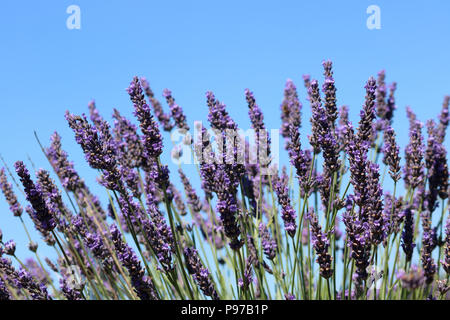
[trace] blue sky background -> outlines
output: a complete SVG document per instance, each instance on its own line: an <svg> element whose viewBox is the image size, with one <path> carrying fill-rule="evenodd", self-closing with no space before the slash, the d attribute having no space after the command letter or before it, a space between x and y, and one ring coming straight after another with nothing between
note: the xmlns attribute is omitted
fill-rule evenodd
<svg viewBox="0 0 450 320"><path fill-rule="evenodd" d="M37 131L42 141L47 144L51 133L56 130L63 136L63 144L80 173L92 186L96 184L94 171L89 169L64 119L65 109L78 114L87 111L87 103L94 98L100 111L109 120L113 107L131 117L132 107L125 89L134 75L146 76L157 96L162 99L162 90L170 87L177 102L184 108L192 128L194 120L206 120L205 91L212 90L228 107L228 111L241 128L249 128L244 89L249 88L254 91L258 103L263 110L268 128L280 127L279 110L286 78L292 78L297 85L303 105L303 137L309 132L309 110L301 75L308 73L322 82L322 59L332 59L339 104L349 104L351 119L356 121L363 102L365 81L382 69L386 70L388 83L398 81L397 107L394 124L402 150L408 139L405 106L410 104L421 120L435 118L441 108L443 96L450 93L449 35L450 29L450 1L383 1L379 0L337 1L120 1L23 1L17 0L0 3L0 152L10 166L18 159L26 161L30 155L37 167L50 168L33 137L33 130ZM17 251L22 256L29 256L23 230L2 199L0 203L0 224L5 240L13 238L19 243ZM373 3L381 8L381 30L369 30L366 26L366 8ZM66 29L67 8L71 3L81 7L81 30ZM171 146L166 135L166 146ZM101 188L92 188L102 194Z"/></svg>

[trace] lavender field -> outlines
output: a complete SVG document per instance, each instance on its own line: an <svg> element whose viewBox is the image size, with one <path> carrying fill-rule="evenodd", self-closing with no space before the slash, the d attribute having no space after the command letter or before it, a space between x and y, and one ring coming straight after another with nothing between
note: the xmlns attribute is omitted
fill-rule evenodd
<svg viewBox="0 0 450 320"><path fill-rule="evenodd" d="M332 61L322 62L322 76L317 80L305 74L302 85L287 79L279 111L281 128L268 128L256 96L247 88L244 93L251 128L241 128L228 112L226 104L208 90L199 112L208 114L208 123L192 123L169 89L155 94L145 78L134 77L127 89L134 118L125 118L126 110L112 109L109 114L101 114L92 100L83 114L61 113L61 121L65 119L87 163L97 175L97 182L104 190L104 195L96 195L80 175L58 132L47 138L35 133L35 139L49 163L39 170L29 158L10 163L2 159L0 188L11 212L1 212L14 216L29 241L25 244L0 235L0 300L174 300L253 300L257 299L316 300L447 300L450 296L450 249L449 176L446 143L450 96L444 96L440 113L420 120L411 108L396 105L396 82L386 83L385 72L380 71L360 85L360 95L364 96L357 123L349 121L349 108L336 98L337 88L344 91L334 79ZM393 131L393 122L409 120L408 144L398 145L398 137L407 133ZM167 133L181 137L179 145L162 137ZM28 246L29 254L24 256L16 254L16 246ZM162 159L162 154L170 154L172 170ZM40 236L28 230L26 221L31 221ZM306 87L307 96L299 97L299 85ZM52 255L43 254L42 247L52 250ZM311 118L301 116L307 108ZM304 124L309 121L311 130L306 130ZM290 163L283 163L283 153Z"/></svg>

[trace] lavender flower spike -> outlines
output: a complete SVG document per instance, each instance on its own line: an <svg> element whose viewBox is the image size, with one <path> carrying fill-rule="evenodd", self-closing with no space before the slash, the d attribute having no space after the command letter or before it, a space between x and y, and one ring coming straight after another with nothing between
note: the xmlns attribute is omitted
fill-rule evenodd
<svg viewBox="0 0 450 320"><path fill-rule="evenodd" d="M404 229L402 233L402 247L406 255L406 259L407 261L411 261L414 249L416 245L413 241L414 231L414 218L413 213L410 206L407 206L404 210L403 214L405 218Z"/></svg>
<svg viewBox="0 0 450 320"><path fill-rule="evenodd" d="M45 202L42 189L39 185L35 185L31 178L27 169L22 161L17 161L14 166L22 184L23 185L26 198L30 203L33 209L33 219L38 225L37 227L42 230L49 232L53 230L56 226L54 218L50 212Z"/></svg>
<svg viewBox="0 0 450 320"><path fill-rule="evenodd" d="M142 87L152 106L154 114L157 118L160 123L163 127L163 130L169 132L173 129L174 125L171 121L170 114L165 114L160 102L154 97L154 94L150 87L149 82L143 77L141 77L140 80Z"/></svg>
<svg viewBox="0 0 450 320"><path fill-rule="evenodd" d="M16 195L15 195L11 185L8 181L5 172L4 168L0 168L0 188L5 197L5 198L9 205L9 207L14 216L19 217L23 214L23 210L17 199Z"/></svg>
<svg viewBox="0 0 450 320"><path fill-rule="evenodd" d="M275 191L277 195L279 204L282 208L282 218L284 222L285 229L289 236L294 237L296 232L297 226L295 221L296 217L295 211L292 207L289 195L289 188L288 183L289 179L286 173L287 172L283 172L281 177L278 178L275 185Z"/></svg>
<svg viewBox="0 0 450 320"><path fill-rule="evenodd" d="M447 219L446 226L446 234L444 246L444 254L443 259L441 262L443 266L444 269L449 276L450 274L450 215Z"/></svg>
<svg viewBox="0 0 450 320"><path fill-rule="evenodd" d="M163 95L166 99L168 105L169 105L171 112L172 117L177 127L182 130L189 131L189 127L186 121L186 117L181 107L176 103L174 97L173 99L172 92L168 89L164 89L163 94Z"/></svg>
<svg viewBox="0 0 450 320"><path fill-rule="evenodd" d="M163 144L161 135L158 126L151 113L149 107L146 103L138 78L134 77L127 90L134 105L134 113L140 123L140 127L143 134L142 142L146 156L152 158L157 158L162 152Z"/></svg>
<svg viewBox="0 0 450 320"><path fill-rule="evenodd" d="M115 224L110 227L111 239L113 243L119 259L123 266L127 269L131 279L131 282L139 298L143 300L153 300L157 299L156 291L150 279L146 276L136 255L132 249L122 240L122 235Z"/></svg>
<svg viewBox="0 0 450 320"><path fill-rule="evenodd" d="M275 258L278 248L277 249L277 244L275 240L271 238L269 231L264 223L260 223L259 228L259 234L261 238L261 240L263 251L266 256L269 260L273 260Z"/></svg>
<svg viewBox="0 0 450 320"><path fill-rule="evenodd" d="M187 265L188 272L190 273L199 287L205 295L210 297L214 300L220 300L218 295L214 287L214 283L210 280L210 274L207 268L203 267L203 265L198 256L198 253L196 249L188 247L184 249L184 255Z"/></svg>
<svg viewBox="0 0 450 320"><path fill-rule="evenodd" d="M423 162L424 151L423 140L421 131L422 125L419 121L412 121L410 129L410 141L405 150L405 157L404 176L405 186L414 189L421 185L423 181L424 177Z"/></svg>
<svg viewBox="0 0 450 320"><path fill-rule="evenodd" d="M333 275L332 262L332 258L329 252L328 252L330 244L327 234L323 232L313 208L310 207L307 214L307 218L310 223L310 227L312 243L317 255L317 262L320 267L320 274L323 278L328 279Z"/></svg>
<svg viewBox="0 0 450 320"><path fill-rule="evenodd" d="M325 80L322 86L322 90L325 96L324 102L324 106L326 111L327 117L328 122L332 128L334 128L336 120L338 116L338 112L336 102L336 91L335 82L333 77L332 66L332 62L329 60L321 62L323 64Z"/></svg>
<svg viewBox="0 0 450 320"><path fill-rule="evenodd" d="M281 133L284 138L288 138L290 134L289 132L289 128L292 124L296 129L300 128L301 124L301 113L302 105L298 98L298 95L296 87L292 80L288 79L285 86L284 93L284 99L281 105L281 118L282 122Z"/></svg>
<svg viewBox="0 0 450 320"><path fill-rule="evenodd" d="M369 197L369 205L364 209L369 210L369 220L371 241L373 245L377 246L384 240L385 236L385 229L384 225L383 212L382 190L380 184L380 179L379 168L377 164L369 162L368 169L368 182L367 186Z"/></svg>
<svg viewBox="0 0 450 320"><path fill-rule="evenodd" d="M392 179L396 182L400 180L400 165L399 148L396 142L395 137L395 133L392 127L388 126L385 130L384 135L384 145L382 150L384 154L383 163L389 166L389 173Z"/></svg>
<svg viewBox="0 0 450 320"><path fill-rule="evenodd" d="M365 86L366 92L365 102L361 111L359 125L357 134L358 140L362 147L367 150L371 143L374 137L373 122L376 116L375 111L375 102L376 82L374 78L370 77Z"/></svg>
<svg viewBox="0 0 450 320"><path fill-rule="evenodd" d="M355 260L356 274L356 282L360 291L363 281L367 279L368 275L367 268L369 266L371 249L370 238L370 232L368 222L363 222L356 216L352 216L348 209L343 216L343 221L346 227L347 239L347 244L351 249L351 257Z"/></svg>

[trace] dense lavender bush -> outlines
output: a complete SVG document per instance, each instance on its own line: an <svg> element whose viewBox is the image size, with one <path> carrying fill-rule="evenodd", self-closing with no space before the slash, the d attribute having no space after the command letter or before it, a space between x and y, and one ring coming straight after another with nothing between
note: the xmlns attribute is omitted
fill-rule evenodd
<svg viewBox="0 0 450 320"><path fill-rule="evenodd" d="M0 171L0 188L11 212L22 224L29 239L28 248L32 257L23 261L16 254L16 247L28 245L0 237L0 300L19 299L153 299L338 299L448 299L450 270L449 171L444 141L449 119L449 96L445 97L441 113L423 125L409 107L406 111L410 126L408 143L402 151L393 128L396 84L387 85L385 71L379 72L377 79L370 77L365 85L365 99L357 124L349 122L349 107L338 105L331 61L324 61L324 82L304 76L311 113L311 133L302 132L302 105L294 81L287 81L281 106L281 133L291 166L280 168L277 159L280 150L276 150L254 93L247 88L244 93L254 137L243 136L224 104L211 92L206 93L205 105L211 130L200 124L192 130L183 109L168 88L162 94L168 105L166 112L145 78L134 77L127 90L136 122L114 109L111 124L101 115L92 100L88 105L89 115L74 115L67 111L65 117L90 167L99 173L98 183L106 190L102 196L94 195L75 169L58 133L52 134L48 148L40 145L54 174L41 168L33 175L23 161L14 162L15 173L7 164ZM183 137L181 145L172 146L163 140L164 131L172 134L176 129ZM168 152L180 165L174 173L160 160L163 152ZM33 240L24 222L29 217L43 241ZM57 252L53 257L43 257L40 248L46 245ZM186 151L195 156L194 164L181 161ZM197 177L188 175L190 171L199 173ZM15 190L23 192L24 201Z"/></svg>

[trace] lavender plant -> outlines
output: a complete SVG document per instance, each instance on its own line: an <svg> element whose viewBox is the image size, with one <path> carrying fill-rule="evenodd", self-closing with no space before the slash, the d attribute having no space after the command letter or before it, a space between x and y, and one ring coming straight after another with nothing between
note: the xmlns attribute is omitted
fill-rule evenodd
<svg viewBox="0 0 450 320"><path fill-rule="evenodd" d="M5 161L0 171L0 188L11 212L22 224L28 243L5 240L0 230L0 300L21 299L115 300L212 299L321 299L344 300L449 299L450 254L449 176L445 136L449 121L449 96L445 97L441 112L423 125L409 106L406 111L410 126L409 142L402 152L394 126L396 83L386 84L386 71L379 71L377 80L371 76L365 85L365 99L355 129L350 121L349 106L338 106L337 89L331 61L324 61L324 79L317 80L305 75L304 81L311 110L311 132L302 131L302 103L294 82L287 79L282 103L280 132L291 164L282 167L274 160L279 152L253 92L246 88L242 100L247 103L254 139L241 134L227 107L211 92L206 93L205 109L211 129L202 124L191 127L185 112L167 88L162 94L170 112L165 112L146 79L134 77L127 90L136 122L114 108L111 123L97 109L94 100L88 104L89 116L66 113L65 117L89 166L99 174L98 182L105 192L94 195L64 149L61 136L55 131L47 147L36 137L52 171L40 169L33 174L23 161L14 162L14 172ZM182 160L186 151L195 161L191 171L186 162L180 161L175 171L163 162L162 153L171 154L173 159ZM164 133L183 135L182 145L169 145ZM17 249L25 245L33 257L19 258ZM56 253L43 257L42 246L47 246ZM37 232L26 229L30 219Z"/></svg>

